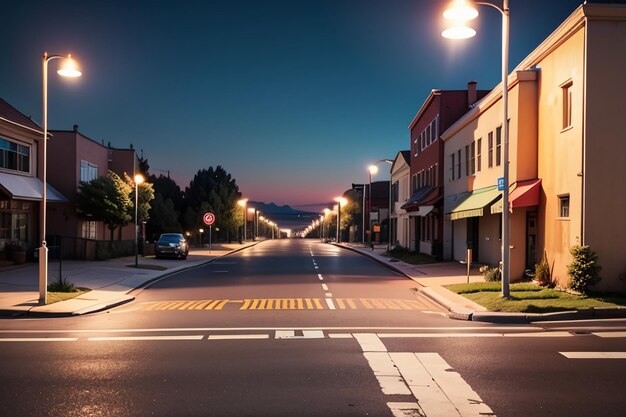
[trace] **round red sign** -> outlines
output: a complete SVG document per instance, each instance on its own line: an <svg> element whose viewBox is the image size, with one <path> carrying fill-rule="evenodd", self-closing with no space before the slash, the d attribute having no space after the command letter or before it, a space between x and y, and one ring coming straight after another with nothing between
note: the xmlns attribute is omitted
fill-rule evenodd
<svg viewBox="0 0 626 417"><path fill-rule="evenodd" d="M213 213L209 212L206 212L203 217L203 221L206 225L211 226L215 221L215 216Z"/></svg>

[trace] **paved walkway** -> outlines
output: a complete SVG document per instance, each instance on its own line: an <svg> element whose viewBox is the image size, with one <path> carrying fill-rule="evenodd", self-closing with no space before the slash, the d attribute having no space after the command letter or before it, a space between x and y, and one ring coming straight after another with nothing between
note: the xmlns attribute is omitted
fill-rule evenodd
<svg viewBox="0 0 626 417"><path fill-rule="evenodd" d="M15 316L27 314L29 316L58 316L77 315L101 310L133 300L134 296L127 294L146 283L166 275L203 264L217 258L253 245L259 242L248 242L244 244L214 244L209 252L208 248L197 249L192 248L186 260L170 259L155 259L154 257L138 258L140 268L134 268L135 257L125 257L102 261L87 261L65 260L60 264L52 259L49 263L48 282L53 282L59 279L60 274L77 287L84 287L93 290L68 300L40 306L38 302L39 295L38 284L38 263L29 263L18 266L0 266L0 316Z"/></svg>
<svg viewBox="0 0 626 417"><path fill-rule="evenodd" d="M254 245L259 242L248 242L244 244L215 244L210 252L207 248L191 250L187 260L145 258L139 257L140 268L134 268L134 257L126 257L103 261L63 261L62 266L56 261L49 262L49 283L58 280L60 275L78 287L91 288L88 292L72 299L40 306L38 302L38 263L30 263L19 266L0 265L0 316L59 316L78 315L103 310L133 300L133 296L129 294L133 290L161 277L206 263L216 258ZM359 252L404 275L419 284L419 291L447 309L452 318L503 323L526 323L534 321L591 318L626 317L626 309L599 309L583 312L579 311L544 314L506 313L492 312L466 298L447 290L444 285L468 282L466 265L455 262L444 262L432 264L411 265L383 255L387 247L381 244L373 249L359 244L349 244L341 243L342 247ZM476 268L471 268L469 282L482 282L483 278Z"/></svg>
<svg viewBox="0 0 626 417"><path fill-rule="evenodd" d="M478 265L472 268L468 278L467 265L456 262L443 262L431 264L412 265L384 255L386 251L386 245L377 245L373 250L368 246L358 243L343 243L339 245L370 257L384 265L410 278L420 285L419 291L448 310L452 318L467 320L514 324L519 323L527 323L535 321L604 318L626 318L626 308L591 309L583 311L571 311L541 314L494 312L488 311L482 306L445 288L444 285L472 282L484 282L484 278L478 271Z"/></svg>

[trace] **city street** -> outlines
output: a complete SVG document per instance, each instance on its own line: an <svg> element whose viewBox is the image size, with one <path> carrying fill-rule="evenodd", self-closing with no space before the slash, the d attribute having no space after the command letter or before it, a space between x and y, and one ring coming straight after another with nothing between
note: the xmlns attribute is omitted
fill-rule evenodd
<svg viewBox="0 0 626 417"><path fill-rule="evenodd" d="M547 322L535 325L498 325L448 319L445 310L415 290L418 284L355 252L311 239L270 240L200 266L172 274L134 292L136 300L101 313L65 318L0 320L0 416L489 416L622 416L626 407L626 320Z"/></svg>

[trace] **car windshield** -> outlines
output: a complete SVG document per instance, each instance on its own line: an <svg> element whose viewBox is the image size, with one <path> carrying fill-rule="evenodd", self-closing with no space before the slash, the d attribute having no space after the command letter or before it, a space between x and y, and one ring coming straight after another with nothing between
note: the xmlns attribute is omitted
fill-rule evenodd
<svg viewBox="0 0 626 417"><path fill-rule="evenodd" d="M160 239L158 240L161 242L174 243L178 243L178 242L183 240L182 236L177 234L169 234L167 235L161 235Z"/></svg>

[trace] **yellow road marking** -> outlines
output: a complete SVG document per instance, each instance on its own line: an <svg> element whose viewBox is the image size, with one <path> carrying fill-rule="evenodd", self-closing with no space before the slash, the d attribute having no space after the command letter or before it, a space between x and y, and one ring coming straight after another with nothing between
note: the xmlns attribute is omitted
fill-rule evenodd
<svg viewBox="0 0 626 417"><path fill-rule="evenodd" d="M134 308L146 311L166 311L183 310L188 311L211 310L218 311L226 309L231 305L237 305L239 310L329 310L322 303L320 298L274 298L260 299L247 299L233 300L229 299L217 300L188 300L149 302ZM417 300L408 300L373 298L331 298L339 310L356 310L360 309L383 310L425 310L425 306Z"/></svg>

